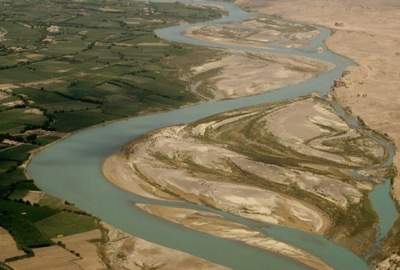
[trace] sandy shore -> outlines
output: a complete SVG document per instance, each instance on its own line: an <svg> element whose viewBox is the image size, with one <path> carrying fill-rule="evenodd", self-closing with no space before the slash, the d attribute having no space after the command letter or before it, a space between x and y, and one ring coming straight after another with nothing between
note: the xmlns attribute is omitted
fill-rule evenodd
<svg viewBox="0 0 400 270"><path fill-rule="evenodd" d="M191 270L228 270L228 268L209 262L201 258L196 257L187 253L161 246L144 240L123 232L109 225L103 223L102 225L105 232L105 237L104 242L101 247L101 254L109 269L118 270L142 270L147 269L170 270L176 270L180 269Z"/></svg>

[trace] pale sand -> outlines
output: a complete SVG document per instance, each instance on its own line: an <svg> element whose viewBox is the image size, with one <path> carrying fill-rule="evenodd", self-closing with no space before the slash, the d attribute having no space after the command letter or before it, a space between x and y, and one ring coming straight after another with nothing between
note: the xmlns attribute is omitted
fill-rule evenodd
<svg viewBox="0 0 400 270"><path fill-rule="evenodd" d="M193 85L196 84L194 92L206 97L216 99L234 98L258 94L285 86L295 84L308 79L320 73L332 68L330 64L323 62L307 59L303 57L290 57L285 55L273 54L250 54L231 50L221 54L217 58L197 66L192 67L189 72L185 77L189 77Z"/></svg>
<svg viewBox="0 0 400 270"><path fill-rule="evenodd" d="M39 203L39 202L45 195L45 193L41 191L35 191L29 190L22 199L24 201L31 202L29 203L34 204Z"/></svg>
<svg viewBox="0 0 400 270"><path fill-rule="evenodd" d="M125 190L150 198L181 199L208 205L250 218L266 222L283 224L323 234L329 227L330 221L321 210L299 198L295 198L246 183L246 179L254 174L265 181L287 186L295 185L299 188L333 204L345 210L351 205L359 204L363 197L362 190L370 190L372 185L356 185L348 179L343 181L341 172L336 176L332 171L332 165L328 166L318 163L316 168L311 161L304 162L304 168L290 168L256 161L247 153L230 148L230 141L225 140L225 145L212 142L219 133L224 134L228 129L231 136L241 138L241 144L257 144L261 147L266 147L253 138L267 138L270 151L276 151L276 155L296 155L291 152L280 152L280 145L311 157L335 162L351 168L356 167L365 168L376 162L368 156L356 156L324 143L333 140L341 142L351 139L361 139L363 135L349 128L344 121L337 116L330 106L318 99L309 98L297 100L291 103L272 106L262 106L220 114L211 119L206 119L189 125L171 127L158 130L141 139L136 140L124 147L123 151L110 157L104 162L103 173L115 185ZM383 158L383 149L364 138L365 144L353 148L372 155L379 160ZM242 127L254 122L259 129L253 131L251 136L243 134ZM275 140L268 139L269 134L274 136ZM237 168L241 169L241 174L237 174ZM314 172L315 167L320 173Z"/></svg>
<svg viewBox="0 0 400 270"><path fill-rule="evenodd" d="M176 250L155 244L125 233L106 224L102 224L106 231L106 241L102 248L103 257L112 270L140 270L147 269L170 270L177 270L181 269L188 270L228 270L228 268L209 262L201 258Z"/></svg>
<svg viewBox="0 0 400 270"><path fill-rule="evenodd" d="M203 232L223 238L237 240L252 246L289 257L306 265L313 269L324 270L332 270L332 268L327 265L320 259L302 250L289 245L283 242L278 241L268 237L257 231L243 225L229 221L218 215L207 212L190 209L168 207L168 206L137 204L138 207L151 214L168 220L175 223L180 224L191 229Z"/></svg>
<svg viewBox="0 0 400 270"><path fill-rule="evenodd" d="M297 23L280 20L277 18L259 16L240 22L230 22L223 24L213 25L209 25L191 28L186 31L185 35L199 39L211 41L215 43L231 45L244 45L247 47L263 48L268 47L270 41L285 47L301 47L307 45L313 37L318 35L318 30L313 28L301 25Z"/></svg>

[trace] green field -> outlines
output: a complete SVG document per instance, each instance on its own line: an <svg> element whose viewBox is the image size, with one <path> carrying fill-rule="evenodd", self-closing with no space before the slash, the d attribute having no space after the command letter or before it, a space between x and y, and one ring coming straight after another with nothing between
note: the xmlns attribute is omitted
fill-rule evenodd
<svg viewBox="0 0 400 270"><path fill-rule="evenodd" d="M62 235L66 236L91 230L97 228L97 224L93 218L85 215L80 215L72 213L66 212L60 212L60 213L44 219L40 221L35 224L36 226L42 233L51 238L57 237L58 235Z"/></svg>
<svg viewBox="0 0 400 270"><path fill-rule="evenodd" d="M30 0L2 0L0 12L0 90L0 112L0 225L10 231L20 247L29 253L31 248L53 244L50 238L60 235L68 235L93 229L97 226L95 218L86 215L67 203L47 195L38 202L32 204L23 200L28 191L39 190L24 172L24 165L33 150L59 139L66 133L100 123L147 112L170 109L199 100L188 90L187 83L180 78L179 66L202 61L213 55L214 51L178 44L171 44L155 36L154 29L176 24L182 21L193 22L206 20L221 16L218 10L192 7L177 3L148 3L139 1L111 0L104 1Z"/></svg>

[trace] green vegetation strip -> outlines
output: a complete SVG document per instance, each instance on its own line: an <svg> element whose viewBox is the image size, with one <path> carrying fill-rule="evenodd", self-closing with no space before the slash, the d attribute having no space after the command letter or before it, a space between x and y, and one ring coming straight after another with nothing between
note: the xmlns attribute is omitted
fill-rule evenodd
<svg viewBox="0 0 400 270"><path fill-rule="evenodd" d="M31 179L26 178L23 166L33 150L50 143L62 137L64 132L70 132L107 121L135 115L145 112L169 109L199 100L187 88L186 82L180 79L180 66L187 66L202 61L215 53L205 49L166 43L154 35L152 30L184 21L193 22L207 20L221 16L218 10L193 7L177 3L153 3L111 0L106 2L90 0L77 2L64 0L52 0L46 1L4 0L0 12L0 32L7 33L0 41L0 86L9 85L11 90L0 90L0 225L12 234L20 247L30 254L32 248L54 244L50 239L58 235L68 235L96 228L95 218L86 215L67 203L46 195L37 203L32 204L23 200L29 192L38 190Z"/></svg>

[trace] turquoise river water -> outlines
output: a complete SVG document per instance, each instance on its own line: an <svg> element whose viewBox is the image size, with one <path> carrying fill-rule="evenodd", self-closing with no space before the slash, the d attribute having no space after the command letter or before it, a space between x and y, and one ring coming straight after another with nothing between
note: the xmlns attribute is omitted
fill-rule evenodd
<svg viewBox="0 0 400 270"><path fill-rule="evenodd" d="M215 114L229 110L271 102L287 100L317 92L323 96L328 94L335 79L339 78L351 61L328 50L323 42L330 34L330 30L319 27L320 35L314 39L307 48L291 49L275 47L253 48L215 44L183 36L183 31L194 25L184 24L155 31L158 36L169 41L187 43L202 46L226 48L257 52L271 52L298 55L329 62L335 65L333 69L298 84L285 87L259 95L229 100L206 102L170 111L131 118L108 123L80 131L63 140L51 145L34 156L27 169L37 185L46 192L74 203L81 209L94 215L112 225L136 236L162 245L189 253L237 270L293 270L308 269L307 267L291 259L242 244L238 242L217 237L191 230L150 215L133 206L133 203L148 203L209 210L220 214L229 219L258 229L271 237L291 244L319 257L336 270L364 270L369 268L365 261L348 250L320 236L303 231L270 224L262 224L216 210L183 202L169 202L149 199L120 190L108 182L101 173L101 167L103 160L134 138L159 128L177 124L188 123ZM381 234L385 234L398 216L390 197L388 184L384 184L373 191L370 197L380 218ZM253 16L231 3L222 1L200 1L206 5L219 5L224 7L230 14L219 19L201 24L214 24L233 21L240 21ZM344 118L348 118L348 123L357 126L358 122L338 107ZM379 138L386 145L390 163L394 152L392 145ZM322 53L317 51L318 46L324 49Z"/></svg>

